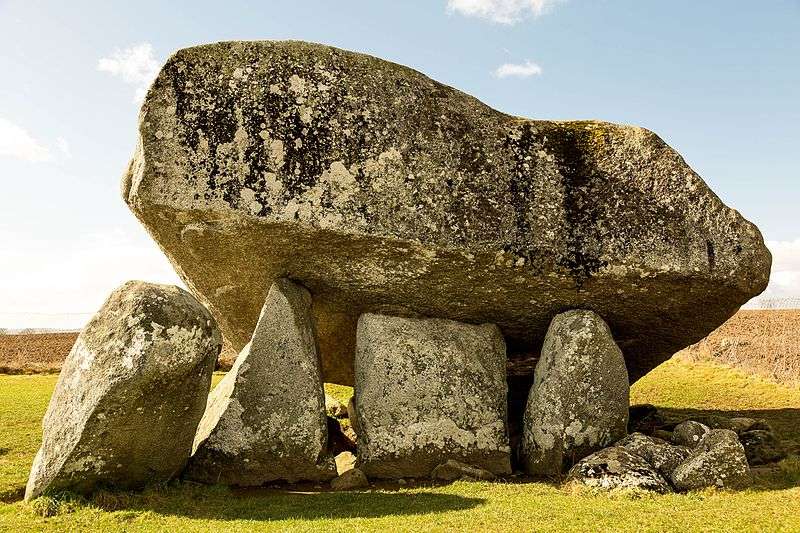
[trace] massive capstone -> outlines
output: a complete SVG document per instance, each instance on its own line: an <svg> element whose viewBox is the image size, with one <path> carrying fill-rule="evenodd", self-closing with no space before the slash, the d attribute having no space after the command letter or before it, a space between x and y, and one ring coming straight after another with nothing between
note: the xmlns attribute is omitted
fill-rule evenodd
<svg viewBox="0 0 800 533"><path fill-rule="evenodd" d="M273 278L295 278L312 291L325 380L351 384L356 321L361 312L411 313L474 323L499 324L513 353L538 351L551 317L570 308L592 309L607 321L624 355L633 381L680 349L703 338L767 285L771 259L757 228L723 203L683 159L655 134L642 128L592 121L567 122L531 120L505 114L409 68L360 54L304 42L223 42L180 50L167 61L148 93L140 113L138 146L123 181L123 198L166 253L182 278L209 307L235 349L240 350L248 341Z"/></svg>

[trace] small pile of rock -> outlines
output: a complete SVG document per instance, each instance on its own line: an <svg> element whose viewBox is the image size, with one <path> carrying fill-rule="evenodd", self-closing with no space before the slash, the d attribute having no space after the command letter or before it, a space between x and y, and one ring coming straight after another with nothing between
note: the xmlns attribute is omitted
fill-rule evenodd
<svg viewBox="0 0 800 533"><path fill-rule="evenodd" d="M570 469L567 479L587 486L609 490L620 489L640 489L661 493L699 489L708 487L729 488L743 488L751 484L751 473L742 445L733 431L722 429L712 429L693 421L687 421L676 428L675 435L680 435L672 443L638 433L634 433L614 444L583 459Z"/></svg>

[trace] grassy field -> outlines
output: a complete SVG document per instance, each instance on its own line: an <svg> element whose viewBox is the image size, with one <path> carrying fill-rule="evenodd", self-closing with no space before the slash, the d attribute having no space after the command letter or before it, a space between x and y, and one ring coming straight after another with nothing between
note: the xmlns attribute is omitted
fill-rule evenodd
<svg viewBox="0 0 800 533"><path fill-rule="evenodd" d="M404 531L475 530L512 531L600 531L612 529L624 531L800 531L800 459L795 455L774 468L757 471L755 488L742 492L707 491L685 495L599 494L572 491L544 483L528 483L512 480L508 483L458 482L451 485L400 486L387 484L363 492L336 493L312 486L293 491L281 489L236 490L177 483L153 488L141 494L98 494L90 500L41 498L30 504L20 502L29 467L40 440L40 421L57 377L36 375L0 376L0 531L53 530L202 531L298 530L353 531L385 530ZM743 413L768 419L797 454L800 450L800 389L789 389L721 366L672 359L635 385L632 395L635 403L647 402L676 411L718 411ZM332 388L330 392L346 401L347 388Z"/></svg>

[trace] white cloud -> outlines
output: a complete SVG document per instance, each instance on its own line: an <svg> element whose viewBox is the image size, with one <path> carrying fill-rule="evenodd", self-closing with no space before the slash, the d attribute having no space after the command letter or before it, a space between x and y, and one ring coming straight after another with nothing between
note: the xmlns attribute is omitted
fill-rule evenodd
<svg viewBox="0 0 800 533"><path fill-rule="evenodd" d="M448 0L447 7L448 11L461 13L463 15L477 17L490 20L497 23L510 25L515 24L530 16L537 17L544 13L561 0Z"/></svg>
<svg viewBox="0 0 800 533"><path fill-rule="evenodd" d="M0 117L0 156L11 157L33 162L39 162L48 161L53 158L51 151L39 141L29 134L26 130L6 119Z"/></svg>
<svg viewBox="0 0 800 533"><path fill-rule="evenodd" d="M113 230L104 233L78 236L72 239L35 240L0 228L0 249L4 250L3 261L0 261L0 328L80 328L102 304L110 292L126 281L136 279L161 283L182 284L164 255L143 229Z"/></svg>
<svg viewBox="0 0 800 533"><path fill-rule="evenodd" d="M494 76L498 78L514 77L527 78L536 75L540 75L542 72L542 68L534 62L528 61L520 64L506 63L497 68L494 72Z"/></svg>
<svg viewBox="0 0 800 533"><path fill-rule="evenodd" d="M62 155L66 158L71 158L72 156L70 146L67 140L63 137L58 137L56 140L56 147Z"/></svg>
<svg viewBox="0 0 800 533"><path fill-rule="evenodd" d="M773 263L769 287L766 292L775 297L780 297L800 298L800 238L793 241L768 241L767 245L773 256Z"/></svg>
<svg viewBox="0 0 800 533"><path fill-rule="evenodd" d="M148 43L142 43L123 49L118 49L109 57L103 57L98 62L97 69L119 78L125 83L133 86L135 90L133 101L137 103L143 100L149 86L158 73L160 64L154 55L152 45Z"/></svg>

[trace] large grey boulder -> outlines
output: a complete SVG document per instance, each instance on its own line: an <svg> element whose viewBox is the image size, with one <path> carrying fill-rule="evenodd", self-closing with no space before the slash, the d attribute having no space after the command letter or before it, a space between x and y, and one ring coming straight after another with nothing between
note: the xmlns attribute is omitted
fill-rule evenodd
<svg viewBox="0 0 800 533"><path fill-rule="evenodd" d="M42 445L34 461L25 493L26 501L46 492L65 490L86 494L96 488L135 489L151 483L169 480L183 468L191 452L193 438L205 406L215 362L221 348L221 337L213 317L188 293L178 287L131 281L114 291L82 331L64 363L43 422Z"/></svg>
<svg viewBox="0 0 800 533"><path fill-rule="evenodd" d="M495 325L469 325L441 319L400 318L366 313L359 319L355 379L355 414L358 430L358 466L371 478L427 477L437 465L453 459L499 474L510 473L510 450L506 428L505 342Z"/></svg>
<svg viewBox="0 0 800 533"><path fill-rule="evenodd" d="M165 251L181 276L205 301L237 351L248 342L272 279L287 275L313 292L325 379L350 385L357 316L397 305L419 314L473 323L498 323L513 350L538 350L551 317L565 309L592 308L607 320L624 352L631 379L635 380L680 349L703 338L767 285L771 259L757 228L724 204L674 150L644 128L591 121L569 122L530 120L501 113L414 70L372 57L307 42L221 42L180 50L168 59L147 95L139 117L140 139L122 187L125 201Z"/></svg>
<svg viewBox="0 0 800 533"><path fill-rule="evenodd" d="M672 474L672 483L678 490L694 490L708 487L729 488L744 488L752 484L752 477L745 452L743 447L734 431L725 429L714 429L707 432L701 439L688 458L677 467Z"/></svg>
<svg viewBox="0 0 800 533"><path fill-rule="evenodd" d="M574 310L557 315L549 327L535 371L534 381L523 418L523 433L520 445L520 455L528 472L538 476L558 477L578 460L624 437L627 432L629 397L629 383L623 355L617 346L606 323L593 311Z"/></svg>
<svg viewBox="0 0 800 533"><path fill-rule="evenodd" d="M234 366L212 392L194 442L194 451L184 474L186 478L200 482L250 486L260 485L269 481L328 480L336 476L336 465L328 449L328 431L324 395L314 331L310 316L311 297L307 290L285 279L279 279L273 283L263 306L263 310L250 342L236 360Z"/></svg>
<svg viewBox="0 0 800 533"><path fill-rule="evenodd" d="M646 461L641 457L622 447L615 446L603 449L581 460L570 469L567 476L568 481L581 484L592 488L609 491L620 490L644 490L663 494L673 491L666 480Z"/></svg>

